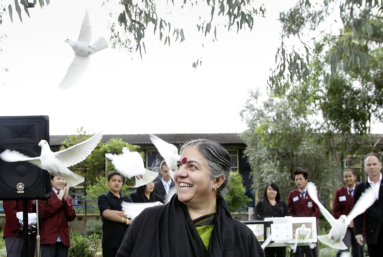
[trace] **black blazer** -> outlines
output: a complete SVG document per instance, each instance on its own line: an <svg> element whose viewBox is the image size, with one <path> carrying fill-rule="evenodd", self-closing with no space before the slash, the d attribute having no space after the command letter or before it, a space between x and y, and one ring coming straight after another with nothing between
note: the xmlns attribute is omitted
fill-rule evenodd
<svg viewBox="0 0 383 257"><path fill-rule="evenodd" d="M133 192L128 196L130 196L134 203L141 203L142 201L139 196L137 192ZM154 193L154 202L160 201L158 202L164 203L164 198L158 194ZM149 202L149 201L146 197L146 196L145 197L147 200L143 202Z"/></svg>
<svg viewBox="0 0 383 257"><path fill-rule="evenodd" d="M375 203L363 213L354 219L355 235L363 234L363 225L365 220L365 228L366 234L367 244L377 244L378 239L381 228L383 221L383 184L382 182L379 191L379 199L375 201ZM370 187L367 179L357 185L354 198L354 204L356 203L361 195L366 189Z"/></svg>
<svg viewBox="0 0 383 257"><path fill-rule="evenodd" d="M157 195L158 194L164 198L165 198L166 194L166 192L162 182L162 178L160 181L155 182L155 186L154 191ZM169 189L175 186L175 183L172 178L171 180L171 184Z"/></svg>

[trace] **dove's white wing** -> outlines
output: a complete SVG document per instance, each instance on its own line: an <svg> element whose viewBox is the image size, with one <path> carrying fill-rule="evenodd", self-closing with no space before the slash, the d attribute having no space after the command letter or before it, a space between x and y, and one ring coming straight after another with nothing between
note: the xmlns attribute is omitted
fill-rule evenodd
<svg viewBox="0 0 383 257"><path fill-rule="evenodd" d="M60 89L67 89L74 85L80 80L82 76L86 71L89 65L89 57L76 54L75 53L74 58L67 71L67 72L59 86Z"/></svg>
<svg viewBox="0 0 383 257"><path fill-rule="evenodd" d="M80 42L81 42L85 43L90 44L92 35L91 30L91 28L89 18L88 10L87 9L83 20L83 21L80 33L78 40Z"/></svg>
<svg viewBox="0 0 383 257"><path fill-rule="evenodd" d="M87 140L66 149L61 151L57 152L54 153L56 158L57 158L66 166L64 167L69 167L74 165L86 159L87 156L91 154L91 153L97 145L102 138L102 136L103 136L102 131L97 133Z"/></svg>
<svg viewBox="0 0 383 257"><path fill-rule="evenodd" d="M307 185L307 191L313 201L316 203L320 210L322 214L331 225L335 222L335 219L320 202L318 198L318 193L315 184L311 182L308 182Z"/></svg>
<svg viewBox="0 0 383 257"><path fill-rule="evenodd" d="M144 209L154 206L158 205L162 205L162 203L160 202L141 203L122 202L122 209L125 215L132 220L141 213Z"/></svg>
<svg viewBox="0 0 383 257"><path fill-rule="evenodd" d="M158 172L145 169L145 174L144 174L141 176L136 176L135 179L135 185L131 187L136 188L140 186L146 185L154 181L154 179L158 176Z"/></svg>
<svg viewBox="0 0 383 257"><path fill-rule="evenodd" d="M176 186L175 186L171 188L170 188L168 193L165 197L164 204L166 204L170 201L174 194L178 193L177 192Z"/></svg>
<svg viewBox="0 0 383 257"><path fill-rule="evenodd" d="M43 168L41 162L40 157L29 157L15 150L11 150L7 149L0 154L0 158L7 162L12 162L27 161L41 168Z"/></svg>
<svg viewBox="0 0 383 257"><path fill-rule="evenodd" d="M373 187L370 187L363 192L355 205L349 214L346 218L346 224L350 224L351 221L357 216L363 213L371 206L372 206L377 199L375 193L372 188Z"/></svg>
<svg viewBox="0 0 383 257"><path fill-rule="evenodd" d="M177 170L177 162L179 159L178 151L177 147L169 143L154 135L150 135L150 138L152 142L155 146L161 155L165 160L168 167L173 170Z"/></svg>
<svg viewBox="0 0 383 257"><path fill-rule="evenodd" d="M93 43L91 47L90 52L89 54L91 55L95 53L108 47L108 44L106 40L104 39L106 38L100 37L97 41Z"/></svg>

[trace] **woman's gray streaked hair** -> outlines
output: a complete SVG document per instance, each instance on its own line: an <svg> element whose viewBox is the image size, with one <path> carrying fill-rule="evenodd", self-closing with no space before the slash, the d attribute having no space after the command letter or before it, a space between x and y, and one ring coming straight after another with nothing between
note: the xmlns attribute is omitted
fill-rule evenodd
<svg viewBox="0 0 383 257"><path fill-rule="evenodd" d="M223 146L214 141L205 139L198 139L196 140L190 141L183 145L180 151L180 154L186 148L191 146L195 146L204 157L206 160L206 164L210 172L210 177L212 180L219 177L224 176L225 180L224 182L218 190L218 194L222 195L224 193L230 177L231 163L231 159L230 155L227 150L223 148Z"/></svg>

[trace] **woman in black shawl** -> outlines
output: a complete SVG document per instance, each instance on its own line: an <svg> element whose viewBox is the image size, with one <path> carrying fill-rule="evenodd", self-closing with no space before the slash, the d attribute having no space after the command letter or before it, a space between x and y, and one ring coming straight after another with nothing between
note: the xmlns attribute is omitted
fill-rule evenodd
<svg viewBox="0 0 383 257"><path fill-rule="evenodd" d="M264 191L264 195L263 199L258 202L255 208L255 220L262 220L268 217L281 217L290 216L289 213L288 207L285 201L281 200L278 186L273 183L269 183L266 187ZM286 247L267 247L265 250L265 257L286 257Z"/></svg>
<svg viewBox="0 0 383 257"><path fill-rule="evenodd" d="M177 256L188 257L207 257L218 256L253 257L264 256L263 251L253 232L245 225L233 219L230 213L228 206L221 195L228 182L231 165L231 159L229 153L219 144L210 140L201 139L189 142L181 148L181 155L178 161L178 169L174 176L176 187L178 193L173 196L168 204L145 209L132 223L117 253L117 257L122 256L152 256L173 257Z"/></svg>

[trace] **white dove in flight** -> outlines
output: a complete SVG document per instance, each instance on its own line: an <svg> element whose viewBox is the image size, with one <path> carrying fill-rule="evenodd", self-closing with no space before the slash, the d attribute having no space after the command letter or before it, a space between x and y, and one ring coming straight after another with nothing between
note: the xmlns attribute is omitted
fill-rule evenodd
<svg viewBox="0 0 383 257"><path fill-rule="evenodd" d="M170 174L173 180L174 180L174 174L177 169L177 161L179 161L180 155L179 156L177 147L172 144L166 142L160 138L154 135L150 135L150 139L157 149L162 157L164 158L167 165L170 169Z"/></svg>
<svg viewBox="0 0 383 257"><path fill-rule="evenodd" d="M76 164L86 159L86 158L94 149L102 138L102 132L99 132L87 140L61 151L56 152L52 152L47 141L41 140L38 145L42 148L40 157L36 157L32 158L18 152L18 151L6 149L5 151L0 154L0 158L8 162L12 162L27 161L41 168L46 170L51 174L55 176L62 177L70 187L76 186L84 181L85 178L73 172L67 168Z"/></svg>
<svg viewBox="0 0 383 257"><path fill-rule="evenodd" d="M162 205L162 203L158 201L156 202L138 203L126 202L122 202L122 209L127 218L134 220L144 209L155 206L160 205Z"/></svg>
<svg viewBox="0 0 383 257"><path fill-rule="evenodd" d="M347 217L346 215L340 215L339 219L335 219L319 201L317 194L317 190L315 184L311 182L307 182L307 190L309 194L312 199L318 206L322 214L330 224L332 228L331 229L328 235L322 235L317 238L323 243L333 248L343 250L347 249L346 245L342 242L345 235L348 226L355 217L365 212L376 200L376 196L372 189L373 188L368 188L361 196Z"/></svg>
<svg viewBox="0 0 383 257"><path fill-rule="evenodd" d="M122 152L123 153L118 155L109 153L105 154L105 157L109 159L115 167L115 169L119 172L124 176L130 178L134 176L140 175L144 175L146 171L145 170L143 160L139 153L137 152L130 152L128 148L127 147L123 147Z"/></svg>
<svg viewBox="0 0 383 257"><path fill-rule="evenodd" d="M60 89L65 89L69 88L78 82L87 69L90 60L89 55L93 55L95 53L108 47L108 44L104 38L100 37L97 41L90 45L92 36L90 23L89 19L88 10L86 12L82 25L79 37L76 43L67 38L66 42L71 46L74 51L74 59L69 67L67 72L59 86Z"/></svg>

